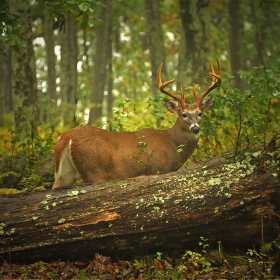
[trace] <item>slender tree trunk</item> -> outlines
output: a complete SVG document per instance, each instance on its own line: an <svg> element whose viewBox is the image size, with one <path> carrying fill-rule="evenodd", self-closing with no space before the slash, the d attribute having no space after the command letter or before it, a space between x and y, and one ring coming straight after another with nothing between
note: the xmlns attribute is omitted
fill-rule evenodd
<svg viewBox="0 0 280 280"><path fill-rule="evenodd" d="M113 75L112 58L112 47L111 50L110 55L111 53L110 61L108 67L108 78L107 103L107 117L109 120L112 119L113 115L113 80Z"/></svg>
<svg viewBox="0 0 280 280"><path fill-rule="evenodd" d="M92 45L88 44L87 46L88 39L89 35L88 37L88 31L86 27L83 31L83 57L85 57L85 59L83 63L84 64L83 69L88 70L89 64L89 57L88 53L89 47Z"/></svg>
<svg viewBox="0 0 280 280"><path fill-rule="evenodd" d="M35 60L33 46L33 36L32 32L33 22L31 16L31 7L28 0L16 1L18 0L10 0L10 6L11 12L17 16L20 27L20 34L26 41L27 46L23 47L19 46L19 50L12 53L12 67L13 81L12 85L13 97L13 104L15 123L17 132L23 131L23 130L32 136L37 129L38 112L37 107L37 88L35 64Z"/></svg>
<svg viewBox="0 0 280 280"><path fill-rule="evenodd" d="M55 111L50 109L57 106L56 81L56 57L54 49L55 45L54 40L54 36L51 19L49 16L47 11L45 11L44 16L44 37L46 49L47 71L47 92L46 99L47 97L48 110L46 113L48 116L48 120L52 120L52 116L51 114Z"/></svg>
<svg viewBox="0 0 280 280"><path fill-rule="evenodd" d="M165 62L165 58L164 41L162 27L160 11L160 0L145 0L145 4L146 24L148 40L149 44L150 56L152 75L152 91L155 96L158 89L157 78L157 70L160 65ZM166 65L162 70L162 76L163 80L167 80L167 70Z"/></svg>
<svg viewBox="0 0 280 280"><path fill-rule="evenodd" d="M71 13L67 15L66 24L66 29L65 33L60 33L61 39L61 60L60 83L60 91L62 103L63 119L65 124L71 127L75 126L76 122L75 116L75 112L77 99L77 57L78 53L77 46L77 24L72 14Z"/></svg>
<svg viewBox="0 0 280 280"><path fill-rule="evenodd" d="M13 102L12 85L12 56L10 47L8 51L9 59L7 72L8 72L7 80L9 81L6 90L7 90L6 101L6 111L9 113L13 112Z"/></svg>
<svg viewBox="0 0 280 280"><path fill-rule="evenodd" d="M240 15L240 0L229 0L228 4L229 20L229 39L230 55L231 71L234 78L233 79L233 86L236 88L243 89L243 83L240 77L236 72L241 69L242 69L242 65L241 60L242 62L241 45L241 33L242 27Z"/></svg>
<svg viewBox="0 0 280 280"><path fill-rule="evenodd" d="M107 53L106 57L108 65L107 72L108 73L107 78L107 119L109 119L110 120L113 116L113 87L114 83L113 72L113 60L112 62L113 54L113 50L112 46L113 42L112 40L113 32L113 9L112 4L108 6L108 42Z"/></svg>
<svg viewBox="0 0 280 280"><path fill-rule="evenodd" d="M0 49L2 49L7 55L7 57L0 55L0 74L1 72L0 79L0 101L1 99L0 106L0 127L3 127L5 124L5 115L11 112L12 110L12 79L11 58L11 54L10 47L5 44L4 41L0 40Z"/></svg>
<svg viewBox="0 0 280 280"><path fill-rule="evenodd" d="M254 66L266 66L265 63L263 54L264 50L264 46L265 38L262 26L263 19L257 17L260 12L261 14L261 10L259 10L258 3L255 3L255 1L250 0L251 16L251 20L254 26L255 32L255 38L254 45L256 48L257 54L254 61ZM266 15L269 16L271 15Z"/></svg>
<svg viewBox="0 0 280 280"><path fill-rule="evenodd" d="M98 17L102 23L102 25L96 28L96 39L94 61L94 73L92 85L92 94L91 99L92 107L90 111L89 120L89 124L92 124L102 116L102 105L104 97L104 92L106 81L106 66L108 61L106 56L108 52L108 44L110 43L109 36L112 36L109 32L112 2L111 0L102 0L101 3L103 5L99 5L99 13Z"/></svg>
<svg viewBox="0 0 280 280"><path fill-rule="evenodd" d="M263 45L264 49L262 50L264 63L264 66L268 68L274 67L274 63L276 60L278 65L279 54L280 50L276 50L275 47L279 45L274 43L277 41L278 42L280 38L279 29L279 1L271 1L269 2L262 2L263 5L255 8L261 15L262 20L259 23L258 29L260 30L262 34L260 37L261 40L264 40ZM260 61L256 65L260 66Z"/></svg>
<svg viewBox="0 0 280 280"><path fill-rule="evenodd" d="M202 84L207 84L210 82L205 79L205 73L209 72L209 67L207 64L206 59L210 53L208 53L209 47L209 32L208 27L210 22L209 7L210 0L202 0L198 1L188 0L180 0L181 17L185 38L185 60L188 65L185 71L185 75L186 79L183 85L193 85L193 83Z"/></svg>
<svg viewBox="0 0 280 280"><path fill-rule="evenodd" d="M6 95L4 79L5 78L4 75L1 75L0 78L0 100L1 98L2 102L0 102L0 127L4 127L5 123L4 119L5 113L5 102L3 102L5 99ZM4 60L4 56L3 58L0 54L0 70L2 74L3 72L3 68L6 66ZM1 41L0 43L0 49L1 47Z"/></svg>
<svg viewBox="0 0 280 280"><path fill-rule="evenodd" d="M177 91L179 91L181 85L188 86L190 85L186 83L190 80L186 78L186 73L188 65L188 63L185 58L186 58L186 48L185 35L183 31L182 30L179 46L179 51L178 56L179 54L178 61L178 73L176 81L176 87Z"/></svg>
<svg viewBox="0 0 280 280"><path fill-rule="evenodd" d="M213 249L219 241L227 249L242 249L246 250L252 246L258 246L276 239L279 232L280 189L279 170L280 165L279 150L270 150L243 162L223 164L221 160L215 160L202 168L180 171L158 176L143 176L128 180L94 185L68 187L55 190L27 193L9 197L0 197L0 259L15 262L27 262L57 260L80 260L91 259L94 253L132 259L136 254L154 254L156 251L174 253L174 251L198 248L199 236L206 237Z"/></svg>

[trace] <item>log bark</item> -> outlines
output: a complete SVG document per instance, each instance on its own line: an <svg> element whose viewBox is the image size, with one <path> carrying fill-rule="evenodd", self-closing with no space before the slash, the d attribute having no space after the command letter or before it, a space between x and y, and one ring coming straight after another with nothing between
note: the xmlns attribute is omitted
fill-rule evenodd
<svg viewBox="0 0 280 280"><path fill-rule="evenodd" d="M197 247L201 236L205 237L213 248L217 248L217 242L221 241L225 248L248 249L276 239L279 232L278 228L280 203L280 163L279 148L271 152L254 153L236 163L213 161L207 166L191 169L184 169L177 172L158 176L140 177L129 180L91 185L75 186L11 196L0 196L0 259L15 262L32 262L40 260L47 261L60 259L65 260L81 260L92 259L96 253L130 259L150 253L192 249Z"/></svg>

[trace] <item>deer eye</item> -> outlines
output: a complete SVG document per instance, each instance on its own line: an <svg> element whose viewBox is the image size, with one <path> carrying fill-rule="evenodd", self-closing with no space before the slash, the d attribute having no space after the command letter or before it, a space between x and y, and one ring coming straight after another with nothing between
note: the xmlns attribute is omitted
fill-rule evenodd
<svg viewBox="0 0 280 280"><path fill-rule="evenodd" d="M201 117L202 116L202 112L198 112L198 116Z"/></svg>
<svg viewBox="0 0 280 280"><path fill-rule="evenodd" d="M185 118L187 118L187 114L186 113L182 113L182 117Z"/></svg>

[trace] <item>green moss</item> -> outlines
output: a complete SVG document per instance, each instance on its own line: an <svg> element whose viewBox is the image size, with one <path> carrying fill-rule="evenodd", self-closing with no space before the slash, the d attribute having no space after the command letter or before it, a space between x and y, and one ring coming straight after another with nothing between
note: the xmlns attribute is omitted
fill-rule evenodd
<svg viewBox="0 0 280 280"><path fill-rule="evenodd" d="M10 188L0 188L0 195L11 195L20 193L20 191L16 189Z"/></svg>
<svg viewBox="0 0 280 280"><path fill-rule="evenodd" d="M65 219L64 218L60 218L62 219L58 220L58 223L61 224L65 222Z"/></svg>
<svg viewBox="0 0 280 280"><path fill-rule="evenodd" d="M4 227L7 225L3 223L0 223L0 235L2 235L6 232L4 232Z"/></svg>
<svg viewBox="0 0 280 280"><path fill-rule="evenodd" d="M211 178L208 182L207 181L208 185L212 186L216 185L220 185L221 183L221 178L216 178L218 177L214 178Z"/></svg>
<svg viewBox="0 0 280 280"><path fill-rule="evenodd" d="M79 192L78 190L74 190L72 191L67 193L68 196L76 196L80 193Z"/></svg>

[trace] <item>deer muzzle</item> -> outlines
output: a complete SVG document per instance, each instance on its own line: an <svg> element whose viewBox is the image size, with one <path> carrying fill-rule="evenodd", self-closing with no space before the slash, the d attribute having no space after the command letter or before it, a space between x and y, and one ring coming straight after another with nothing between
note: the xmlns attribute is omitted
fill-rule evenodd
<svg viewBox="0 0 280 280"><path fill-rule="evenodd" d="M195 125L191 127L191 131L196 134L200 132L200 127L197 125Z"/></svg>

